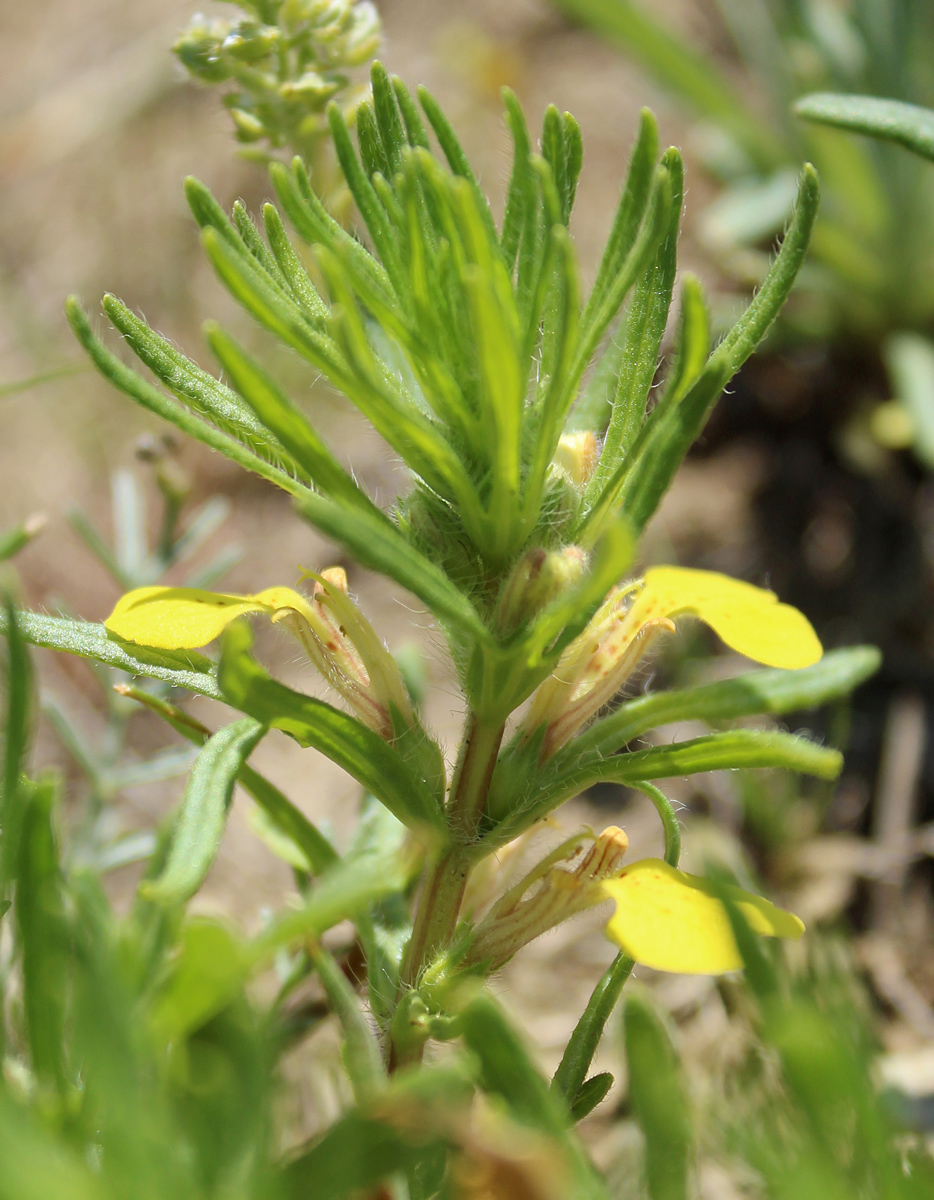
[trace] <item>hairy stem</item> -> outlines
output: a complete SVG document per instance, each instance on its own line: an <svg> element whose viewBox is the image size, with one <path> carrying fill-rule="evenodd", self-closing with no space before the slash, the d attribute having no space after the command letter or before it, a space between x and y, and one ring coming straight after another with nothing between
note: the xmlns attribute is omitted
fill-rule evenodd
<svg viewBox="0 0 934 1200"><path fill-rule="evenodd" d="M400 988L404 990L416 984L425 966L452 939L473 860L469 849L484 809L504 730L503 723L485 724L471 713L468 717L451 788L447 815L455 844L438 860L425 880L419 897L413 931L402 966Z"/></svg>

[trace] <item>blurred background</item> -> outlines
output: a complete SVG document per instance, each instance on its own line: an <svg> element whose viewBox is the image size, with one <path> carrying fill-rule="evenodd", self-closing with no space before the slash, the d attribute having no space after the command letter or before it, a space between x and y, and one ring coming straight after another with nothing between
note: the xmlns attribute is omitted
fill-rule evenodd
<svg viewBox="0 0 934 1200"><path fill-rule="evenodd" d="M293 514L288 499L196 445L163 442L165 431L86 368L61 314L64 296L74 291L91 307L109 290L210 370L198 331L202 320L216 317L270 361L371 494L385 501L403 485L397 467L346 404L255 331L211 275L181 189L185 175L198 175L226 208L239 197L254 214L272 194L262 166L239 155L217 90L190 81L169 48L195 11L192 0L3 0L0 58L0 530L42 512L47 526L16 559L23 599L29 608L103 620L122 590L88 546L90 525L109 543L129 536L126 508L141 504L153 538L160 518L159 469L168 470L183 504L181 528L196 518L201 537L189 564L225 564L224 589L247 592L296 581L299 565L321 568L342 559ZM893 1083L934 1126L934 929L930 861L934 851L934 574L934 478L893 397L897 380L877 318L827 317L828 306L806 298L731 388L648 532L644 557L718 569L773 588L812 617L827 646L870 640L885 650L885 668L846 708L798 720L847 750L847 769L834 790L764 773L673 781L669 793L684 806L688 870L714 850L805 918L828 971L854 969ZM748 228L742 256L721 237L731 212L710 207L725 193L707 122L652 69L544 0L381 0L382 60L411 84L426 82L446 109L497 208L509 168L499 89L515 89L535 127L549 101L574 113L583 127L585 160L572 227L587 283L610 224L639 111L646 104L658 114L662 139L685 148L688 184L680 262L705 280L717 315L741 305L785 215ZM122 712L85 662L40 653L44 705L39 758L66 773L78 823L89 796L110 837L149 830L179 796L189 756L170 744L156 719ZM599 935L600 913L562 927L526 950L504 973L502 995L552 1067L612 950ZM742 1061L741 1039L730 1032L729 983L640 974L680 1026L680 1044L702 1094ZM253 928L293 888L290 872L249 831L246 806L236 808L217 865L194 907L231 916ZM412 643L428 670L428 719L450 745L461 719L441 646L408 598L353 568L350 587L392 649ZM340 841L358 802L356 786L321 757L273 734L259 747L256 764ZM650 10L660 26L710 58L757 112L760 82L714 0L656 0ZM619 789L604 789L561 812L562 827L619 823L627 829L635 856L659 852L653 809ZM698 633L679 642L654 664L655 681L713 678L742 669ZM608 1103L588 1119L587 1136L603 1165L618 1160L632 1131ZM330 1120L337 1099L297 1065L294 1107L299 1128ZM261 632L261 654L281 678L311 691L317 684L283 637ZM111 874L114 896L128 895L139 871L130 848ZM713 1159L701 1171L705 1196L733 1195ZM189 709L212 728L221 720L208 700L195 699ZM118 739L120 770L101 770ZM229 4L200 5L205 14L229 16ZM921 310L904 322L922 332L928 317ZM742 216L767 202L753 191ZM333 1053L313 1041L307 1054Z"/></svg>

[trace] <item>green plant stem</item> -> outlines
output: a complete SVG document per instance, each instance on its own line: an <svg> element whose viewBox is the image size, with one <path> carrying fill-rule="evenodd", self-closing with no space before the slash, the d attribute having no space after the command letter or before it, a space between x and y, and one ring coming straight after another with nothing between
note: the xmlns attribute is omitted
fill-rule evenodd
<svg viewBox="0 0 934 1200"><path fill-rule="evenodd" d="M453 937L466 885L475 856L471 847L486 801L504 730L504 723L484 724L472 712L467 719L459 756L452 783L447 815L454 841L453 846L437 862L426 879L419 898L412 935L407 948L400 976L400 990L415 986L425 966Z"/></svg>

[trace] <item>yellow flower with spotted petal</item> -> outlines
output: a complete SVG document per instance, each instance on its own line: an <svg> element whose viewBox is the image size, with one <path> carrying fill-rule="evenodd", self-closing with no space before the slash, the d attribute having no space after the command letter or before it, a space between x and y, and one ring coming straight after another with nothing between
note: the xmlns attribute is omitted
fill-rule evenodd
<svg viewBox="0 0 934 1200"><path fill-rule="evenodd" d="M658 859L644 859L624 869L616 878L601 883L603 893L616 902L616 912L606 927L606 935L638 963L662 971L689 974L718 974L742 968L743 964L725 908L720 898L723 893L736 906L756 934L797 940L805 930L799 918L756 895L733 886L715 887L710 881L687 874Z"/></svg>
<svg viewBox="0 0 934 1200"><path fill-rule="evenodd" d="M200 589L155 586L136 589L123 596L105 622L106 630L124 640L159 649L197 649L207 645L238 617L262 614L294 635L322 675L336 688L363 722L389 741L395 736L394 713L409 725L415 718L398 666L347 593L347 581L343 568L331 568L319 574L309 573L315 582L314 596L310 599L288 587L272 587L254 595L216 593Z"/></svg>
<svg viewBox="0 0 934 1200"><path fill-rule="evenodd" d="M158 649L197 649L205 646L218 637L227 625L240 616L252 614L267 614L273 621L282 610L294 611L308 620L311 614L309 602L297 592L285 587L273 587L255 595L222 594L200 589L153 586L135 589L121 598L104 624L109 631L124 640Z"/></svg>
<svg viewBox="0 0 934 1200"><path fill-rule="evenodd" d="M654 618L693 615L711 627L726 644L743 655L768 666L797 669L811 665L822 657L822 647L813 628L804 615L792 606L782 603L774 593L715 572L665 566L646 571L644 586L627 615L634 626L639 626Z"/></svg>
<svg viewBox="0 0 934 1200"><path fill-rule="evenodd" d="M551 677L538 688L519 729L526 738L545 725L541 754L543 761L555 753L592 717L619 692L637 666L653 641L661 634L675 630L675 619L692 615L710 626L729 647L767 666L795 669L813 665L824 653L818 637L805 616L796 609L779 601L774 593L715 572L667 566L649 569L643 580L613 589L584 631L565 649Z"/></svg>

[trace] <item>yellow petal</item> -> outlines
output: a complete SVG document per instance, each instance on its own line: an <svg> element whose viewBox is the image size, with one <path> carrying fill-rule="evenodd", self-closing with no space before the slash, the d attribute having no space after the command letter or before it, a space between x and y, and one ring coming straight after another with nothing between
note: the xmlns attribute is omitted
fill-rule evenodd
<svg viewBox="0 0 934 1200"><path fill-rule="evenodd" d="M145 587L129 592L120 599L105 623L107 629L126 641L161 649L191 649L203 647L214 639L237 617L252 613L266 613L271 616L286 607L303 613L308 606L304 598L287 588L272 588L255 596L226 594L191 588Z"/></svg>
<svg viewBox="0 0 934 1200"><path fill-rule="evenodd" d="M620 876L601 885L617 906L615 914L606 927L606 935L637 962L658 970L689 974L719 974L743 967L726 911L710 881L683 873L659 859L644 859L626 868ZM805 931L801 919L760 897L729 885L723 889L757 934L796 939Z"/></svg>
<svg viewBox="0 0 934 1200"><path fill-rule="evenodd" d="M647 571L643 590L634 604L632 612L639 621L655 616L672 617L682 614L694 615L711 627L727 645L757 662L776 667L799 668L811 665L820 659L823 651L814 629L804 615L791 606L781 603L774 593L714 572L674 567L659 567Z"/></svg>

